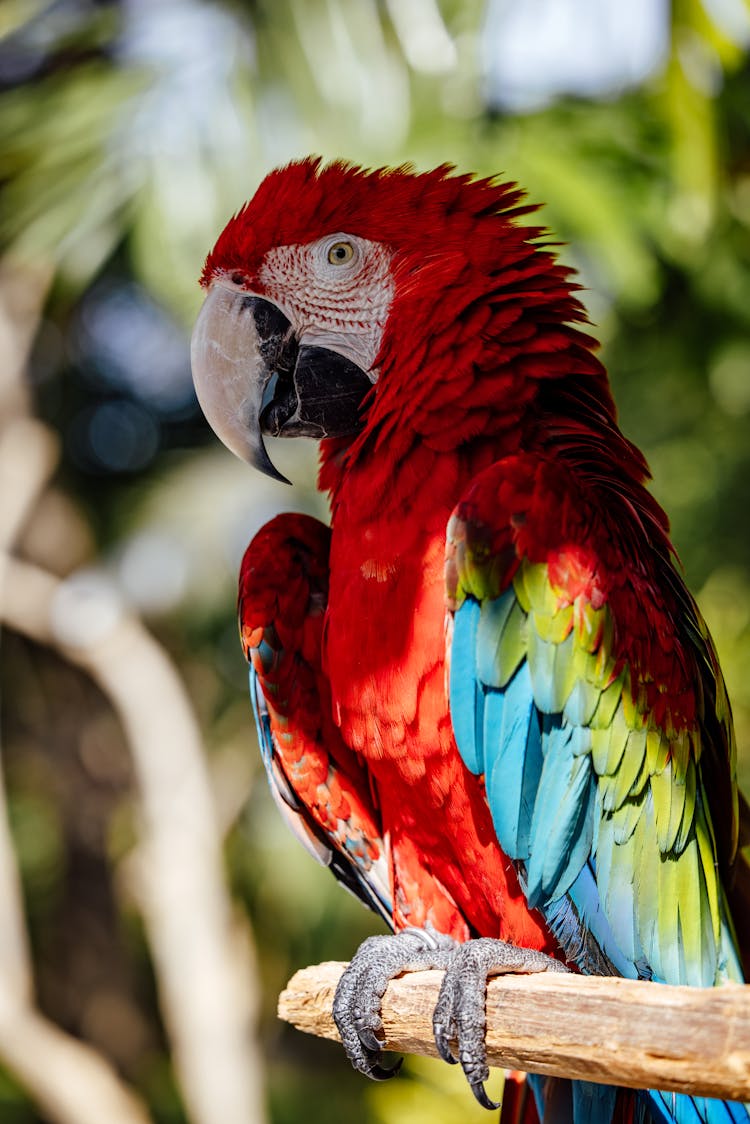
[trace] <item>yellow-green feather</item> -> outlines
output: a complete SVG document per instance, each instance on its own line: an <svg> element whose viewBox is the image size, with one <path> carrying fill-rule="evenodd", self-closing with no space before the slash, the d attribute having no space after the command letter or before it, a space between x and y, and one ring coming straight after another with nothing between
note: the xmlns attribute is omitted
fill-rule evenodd
<svg viewBox="0 0 750 1124"><path fill-rule="evenodd" d="M719 969L722 932L731 951L716 864L716 845L700 786L700 730L673 728L669 715L663 729L657 727L648 709L647 678L615 660L613 617L606 603L597 608L580 598L572 604L564 591L553 587L546 564L521 561L509 590L495 601L497 576L481 550L469 550L462 541L455 546L459 577L458 602L468 593L483 603L479 644L482 682L503 690L526 659L535 703L543 714L561 714L565 725L590 729L590 738L580 742L580 753L590 753L598 791L595 804L593 852L603 909L623 946L623 952L635 962L648 961L655 974L671 982L712 983ZM719 677L716 702L718 720L725 723L730 756L734 753L728 702Z"/></svg>

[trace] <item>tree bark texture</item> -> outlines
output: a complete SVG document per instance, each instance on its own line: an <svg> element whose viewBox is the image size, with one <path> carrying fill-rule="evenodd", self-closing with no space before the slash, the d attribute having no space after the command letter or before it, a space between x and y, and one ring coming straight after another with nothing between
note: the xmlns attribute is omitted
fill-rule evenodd
<svg viewBox="0 0 750 1124"><path fill-rule="evenodd" d="M729 985L713 989L678 987L629 980L543 973L529 976L507 975L490 979L487 997L487 1044L489 1065L636 1088L653 1088L742 1101L750 1101L750 986ZM426 971L397 977L389 986L381 1003L387 1050L437 1056L432 1036L431 1019L442 977L439 971ZM279 998L279 1016L299 1029L321 1037L339 1039L330 1011L334 990L346 964L330 962L303 969L294 975Z"/></svg>

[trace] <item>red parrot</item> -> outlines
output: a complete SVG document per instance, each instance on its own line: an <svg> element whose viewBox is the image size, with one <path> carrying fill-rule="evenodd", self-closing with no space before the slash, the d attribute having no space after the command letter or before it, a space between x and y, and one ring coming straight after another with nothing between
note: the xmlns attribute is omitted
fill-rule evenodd
<svg viewBox="0 0 750 1124"><path fill-rule="evenodd" d="M645 487L648 465L618 428L613 400L570 270L557 261L538 228L518 222L532 210L515 186L438 169L424 174L304 159L272 173L222 232L202 271L206 298L192 338L193 371L199 400L212 427L232 451L277 479L262 434L320 439L319 487L331 498L331 529L304 515L280 515L263 528L246 551L240 578L240 623L263 757L277 802L301 840L396 931L364 943L339 985L333 1011L348 1055L358 1070L382 1079L379 1001L389 978L406 968L446 968L434 1021L438 1049L450 1061L452 1038L474 1093L485 1106L484 995L487 975L501 971L574 970L705 986L743 979L732 898L739 829L732 715L710 635L676 565L665 514ZM638 1094L593 1084L533 1078L538 1115L546 1121L749 1121L746 1106L651 1091Z"/></svg>

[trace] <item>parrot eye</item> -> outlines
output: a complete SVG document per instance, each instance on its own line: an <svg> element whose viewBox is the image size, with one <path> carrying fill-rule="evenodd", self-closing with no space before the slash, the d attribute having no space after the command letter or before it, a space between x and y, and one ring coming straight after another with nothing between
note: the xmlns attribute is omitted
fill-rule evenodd
<svg viewBox="0 0 750 1124"><path fill-rule="evenodd" d="M335 265L340 265L349 263L354 258L354 247L350 242L344 241L337 241L330 246L327 253L327 259L330 264Z"/></svg>
<svg viewBox="0 0 750 1124"><path fill-rule="evenodd" d="M358 271L367 253L361 239L344 231L335 231L311 245L313 267L318 273L320 279L337 286L350 280Z"/></svg>

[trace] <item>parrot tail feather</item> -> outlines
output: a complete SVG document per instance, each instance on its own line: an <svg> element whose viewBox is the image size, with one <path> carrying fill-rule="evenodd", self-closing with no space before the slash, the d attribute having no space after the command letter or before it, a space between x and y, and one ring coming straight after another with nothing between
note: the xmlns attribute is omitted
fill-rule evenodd
<svg viewBox="0 0 750 1124"><path fill-rule="evenodd" d="M519 1071L506 1071L500 1118L500 1124L540 1124L540 1118L537 1110L535 1098L528 1075Z"/></svg>
<svg viewBox="0 0 750 1124"><path fill-rule="evenodd" d="M747 1106L740 1102L732 1102L680 1094L651 1091L649 1095L649 1107L656 1122L670 1124L674 1121L678 1124L746 1124L750 1119Z"/></svg>

